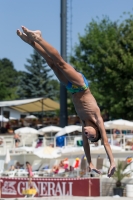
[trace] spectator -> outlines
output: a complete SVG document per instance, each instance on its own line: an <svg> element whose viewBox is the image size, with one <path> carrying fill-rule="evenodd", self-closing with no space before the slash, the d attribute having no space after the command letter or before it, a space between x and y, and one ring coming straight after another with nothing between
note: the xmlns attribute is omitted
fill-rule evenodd
<svg viewBox="0 0 133 200"><path fill-rule="evenodd" d="M14 165L11 165L9 169L9 171L14 171L15 169Z"/></svg>
<svg viewBox="0 0 133 200"><path fill-rule="evenodd" d="M120 146L120 139L118 135L118 130L115 130L114 128L113 133L113 145L118 146Z"/></svg>
<svg viewBox="0 0 133 200"><path fill-rule="evenodd" d="M0 138L0 145L2 145L4 141L2 140L5 138L1 137Z"/></svg>
<svg viewBox="0 0 133 200"><path fill-rule="evenodd" d="M62 168L64 167L64 164L62 159L59 164L59 167Z"/></svg>
<svg viewBox="0 0 133 200"><path fill-rule="evenodd" d="M56 174L59 172L59 166L58 165L54 165L52 169L52 173L53 171L55 175Z"/></svg>
<svg viewBox="0 0 133 200"><path fill-rule="evenodd" d="M22 169L24 165L19 163L20 162L16 162L15 169Z"/></svg>
<svg viewBox="0 0 133 200"><path fill-rule="evenodd" d="M63 161L63 167L66 171L68 169L69 165L68 157L67 159L66 157Z"/></svg>
<svg viewBox="0 0 133 200"><path fill-rule="evenodd" d="M26 162L26 166L28 173L28 179L29 177L28 186L29 188L33 187L32 182L33 175L34 175L32 171L32 167L30 163L28 162Z"/></svg>
<svg viewBox="0 0 133 200"><path fill-rule="evenodd" d="M15 134L14 137L15 143L15 147L18 147L20 141L20 137L22 137L18 134Z"/></svg>
<svg viewBox="0 0 133 200"><path fill-rule="evenodd" d="M7 122L5 126L5 127L7 130L10 129L11 125L10 127L10 122Z"/></svg>
<svg viewBox="0 0 133 200"><path fill-rule="evenodd" d="M67 172L69 165L69 163L68 158L64 158L66 159L61 160L59 164L59 168L65 169Z"/></svg>
<svg viewBox="0 0 133 200"><path fill-rule="evenodd" d="M36 147L37 148L41 146L42 146L43 142L43 135L38 135L38 139Z"/></svg>
<svg viewBox="0 0 133 200"><path fill-rule="evenodd" d="M24 123L22 119L20 119L19 122L19 127L24 127Z"/></svg>

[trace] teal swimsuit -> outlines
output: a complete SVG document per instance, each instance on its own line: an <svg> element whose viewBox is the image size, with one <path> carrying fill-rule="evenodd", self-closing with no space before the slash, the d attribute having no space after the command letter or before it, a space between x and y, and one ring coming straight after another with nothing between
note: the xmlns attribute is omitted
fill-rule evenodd
<svg viewBox="0 0 133 200"><path fill-rule="evenodd" d="M72 83L68 81L68 83L66 87L67 90L73 94L76 93L83 91L85 91L88 87L89 89L89 85L87 80L83 74L82 74L84 81L84 85L82 86L78 86L74 84L72 84Z"/></svg>

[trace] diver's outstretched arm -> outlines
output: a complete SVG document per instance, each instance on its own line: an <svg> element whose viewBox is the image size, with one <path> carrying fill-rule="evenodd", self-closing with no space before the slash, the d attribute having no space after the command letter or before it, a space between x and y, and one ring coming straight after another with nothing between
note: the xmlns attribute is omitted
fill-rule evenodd
<svg viewBox="0 0 133 200"><path fill-rule="evenodd" d="M111 148L109 143L108 140L104 125L102 117L99 117L97 120L97 124L96 122L98 128L99 128L101 135L101 136L105 150L109 159L110 163L110 167L108 171L108 177L110 177L114 174L115 168L115 163ZM99 115L100 116L100 112Z"/></svg>
<svg viewBox="0 0 133 200"><path fill-rule="evenodd" d="M94 166L91 159L90 148L89 142L86 136L85 136L83 128L82 127L82 131L83 145L85 153L89 166L89 171L93 171L99 174L101 174L100 170L96 169L96 167L94 167Z"/></svg>

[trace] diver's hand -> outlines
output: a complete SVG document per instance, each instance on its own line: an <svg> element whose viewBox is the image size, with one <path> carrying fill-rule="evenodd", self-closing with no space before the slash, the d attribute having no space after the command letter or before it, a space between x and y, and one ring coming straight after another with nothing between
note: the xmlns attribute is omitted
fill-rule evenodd
<svg viewBox="0 0 133 200"><path fill-rule="evenodd" d="M31 45L33 43L28 36L24 33L22 33L18 28L17 32L16 32L19 37L25 42Z"/></svg>
<svg viewBox="0 0 133 200"><path fill-rule="evenodd" d="M95 167L94 166L91 162L89 165L89 170L90 172L93 171L97 173L97 174L101 174L101 171L99 170Z"/></svg>
<svg viewBox="0 0 133 200"><path fill-rule="evenodd" d="M111 165L108 171L108 176L109 178L114 174L115 170L115 164L111 164Z"/></svg>

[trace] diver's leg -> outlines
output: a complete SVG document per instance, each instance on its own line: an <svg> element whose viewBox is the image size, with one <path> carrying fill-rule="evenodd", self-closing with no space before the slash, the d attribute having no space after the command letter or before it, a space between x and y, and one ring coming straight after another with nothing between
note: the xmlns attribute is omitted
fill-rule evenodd
<svg viewBox="0 0 133 200"><path fill-rule="evenodd" d="M69 64L65 62L58 52L58 51L42 38L41 33L40 31L32 31L27 29L26 27L22 26L22 28L24 32L31 40L36 42L37 43L43 48L53 61L55 66L63 73L67 80L74 84L81 86L85 85L84 84L84 81L82 75L78 72Z"/></svg>
<svg viewBox="0 0 133 200"><path fill-rule="evenodd" d="M17 35L25 42L32 46L41 56L45 59L47 63L54 72L60 82L61 82L65 85L67 85L68 81L67 79L59 68L55 66L53 61L43 48L37 43L33 41L24 33L23 33L19 30L17 30Z"/></svg>

